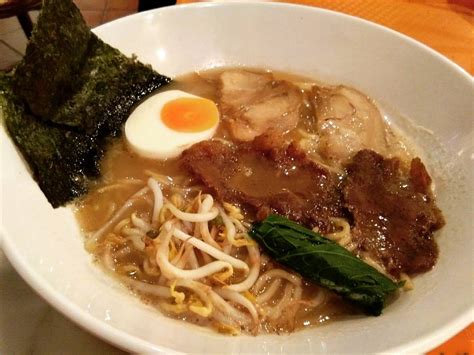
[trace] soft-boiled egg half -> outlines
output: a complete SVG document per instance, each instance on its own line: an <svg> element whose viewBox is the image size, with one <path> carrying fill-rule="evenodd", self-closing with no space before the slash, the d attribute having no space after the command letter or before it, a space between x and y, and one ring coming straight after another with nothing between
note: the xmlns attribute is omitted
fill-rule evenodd
<svg viewBox="0 0 474 355"><path fill-rule="evenodd" d="M177 157L181 152L193 144L211 138L214 134L219 122L219 112L215 103L211 100L197 96L178 90L171 90L156 94L143 102L132 112L125 124L125 135L127 142L132 150L143 157L157 159L164 159Z"/></svg>

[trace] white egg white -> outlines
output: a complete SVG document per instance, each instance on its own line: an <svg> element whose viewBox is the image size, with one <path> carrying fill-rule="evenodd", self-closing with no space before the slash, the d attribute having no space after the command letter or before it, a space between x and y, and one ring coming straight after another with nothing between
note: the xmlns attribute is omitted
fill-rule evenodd
<svg viewBox="0 0 474 355"><path fill-rule="evenodd" d="M132 150L143 157L162 160L177 157L185 149L198 142L209 139L214 135L218 125L218 120L212 128L196 133L186 133L173 130L167 127L162 121L160 115L162 108L168 102L180 98L202 98L179 90L171 90L156 94L143 102L132 112L125 124L125 135L127 143Z"/></svg>

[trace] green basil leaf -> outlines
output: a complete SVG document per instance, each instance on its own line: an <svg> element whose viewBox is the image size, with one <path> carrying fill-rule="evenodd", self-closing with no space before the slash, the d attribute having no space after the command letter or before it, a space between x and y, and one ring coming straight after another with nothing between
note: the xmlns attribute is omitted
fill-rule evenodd
<svg viewBox="0 0 474 355"><path fill-rule="evenodd" d="M372 315L380 315L384 306L386 297L402 286L403 282L396 283L334 242L286 218L276 215L271 215L263 221L254 225L249 234L276 261L297 272L306 278L341 295L346 299L363 309L365 313Z"/></svg>

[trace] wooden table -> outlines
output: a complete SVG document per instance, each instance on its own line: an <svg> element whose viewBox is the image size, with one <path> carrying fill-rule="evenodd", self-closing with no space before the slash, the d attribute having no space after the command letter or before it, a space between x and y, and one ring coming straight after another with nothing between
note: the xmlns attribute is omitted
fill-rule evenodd
<svg viewBox="0 0 474 355"><path fill-rule="evenodd" d="M472 75L474 74L474 0L281 0L277 1L315 6L345 13L375 22L405 34L433 48L459 65ZM443 344L429 352L429 355L437 355L474 354L474 325L472 324ZM196 0L178 0L177 4L197 2Z"/></svg>

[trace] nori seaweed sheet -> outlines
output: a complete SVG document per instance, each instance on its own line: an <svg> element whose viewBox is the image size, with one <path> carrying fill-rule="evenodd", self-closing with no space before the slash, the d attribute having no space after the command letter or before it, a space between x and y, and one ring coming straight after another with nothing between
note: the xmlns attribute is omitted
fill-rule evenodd
<svg viewBox="0 0 474 355"><path fill-rule="evenodd" d="M42 191L55 208L85 193L88 185L88 176L98 175L96 160L101 154L95 140L60 127L54 127L28 113L27 108L19 98L15 96L11 89L11 78L3 78L1 82L0 103L3 113L5 125L11 137L27 162Z"/></svg>
<svg viewBox="0 0 474 355"><path fill-rule="evenodd" d="M89 30L76 6L69 0L45 0L25 56L16 68L13 76L4 76L0 80L0 92L6 128L27 162L40 187L53 207L61 206L86 193L91 181L99 175L99 163L110 137L115 137L120 134L122 125L127 118L133 105L145 96L171 81L135 59L127 57L102 41Z"/></svg>

